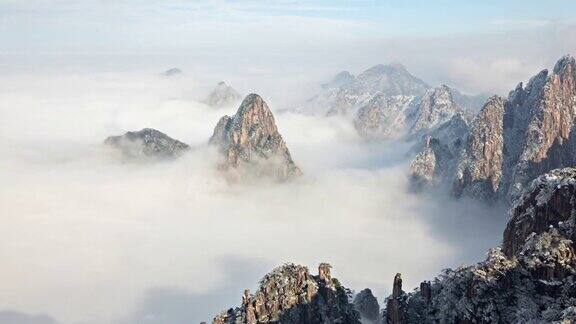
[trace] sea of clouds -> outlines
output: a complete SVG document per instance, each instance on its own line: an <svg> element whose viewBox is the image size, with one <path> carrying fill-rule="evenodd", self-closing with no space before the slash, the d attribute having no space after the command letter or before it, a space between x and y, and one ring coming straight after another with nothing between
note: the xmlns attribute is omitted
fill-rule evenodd
<svg viewBox="0 0 576 324"><path fill-rule="evenodd" d="M210 85L190 74L170 79L151 72L99 73L65 73L12 74L0 77L0 225L0 281L0 323L191 323L210 320L217 313L239 303L243 288L256 289L258 280L274 267L290 261L307 265L314 274L319 262L331 262L334 275L350 289L372 288L381 302L390 291L393 275L401 271L407 290L439 273L444 267L479 261L488 248L499 243L506 216L501 210L484 208L468 201L454 202L441 195L410 193L407 178L409 143L365 143L358 137L348 120L300 115L282 110L288 106L278 99L269 100L279 129L304 176L294 182L283 184L264 183L230 184L215 170L216 152L206 144L220 116L234 113L237 107L215 110L200 102ZM177 160L157 163L124 162L101 145L106 137L146 127L155 128L193 146L191 151Z"/></svg>

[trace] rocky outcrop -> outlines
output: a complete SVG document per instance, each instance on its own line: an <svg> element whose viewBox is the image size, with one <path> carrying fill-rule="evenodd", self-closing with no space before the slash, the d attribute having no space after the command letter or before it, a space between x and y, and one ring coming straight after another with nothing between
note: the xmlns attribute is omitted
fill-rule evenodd
<svg viewBox="0 0 576 324"><path fill-rule="evenodd" d="M412 137L421 135L426 133L449 121L454 115L462 113L461 109L455 102L453 98L452 89L445 85L442 85L438 87L427 91L416 107L414 112L413 121L409 133Z"/></svg>
<svg viewBox="0 0 576 324"><path fill-rule="evenodd" d="M567 56L559 60L552 73L544 70L532 78L525 88L521 83L505 100L495 97L489 99L480 113L474 120L466 137L466 150L457 156L455 173L444 174L444 179L436 179L431 182L440 183L452 182L453 193L458 197L464 195L491 201L498 200L513 200L518 196L524 186L539 175L553 169L576 164L576 134L572 131L576 121L576 64L574 58ZM423 152L427 145L422 145L421 155L416 155L415 162L420 163L423 155L430 156L430 152ZM447 145L440 140L438 146Z"/></svg>
<svg viewBox="0 0 576 324"><path fill-rule="evenodd" d="M364 106L359 109L354 121L354 125L358 133L363 137L370 140L381 139L389 139L402 137L405 133L406 125L406 115L410 105L414 102L415 98L411 96L388 96L380 94L374 97Z"/></svg>
<svg viewBox="0 0 576 324"><path fill-rule="evenodd" d="M375 324L379 323L380 315L380 307L376 298L372 293L370 289L366 288L358 293L354 298L354 304L361 317L363 323L371 323Z"/></svg>
<svg viewBox="0 0 576 324"><path fill-rule="evenodd" d="M528 186L511 210L512 217L506 226L502 248L491 249L486 260L475 265L446 270L432 282L422 282L420 289L410 293L404 293L398 288L398 280L394 279L394 289L383 315L389 323L519 323L535 322L575 323L576 319L576 256L575 252L576 214L576 169L570 168L553 171L539 177Z"/></svg>
<svg viewBox="0 0 576 324"><path fill-rule="evenodd" d="M503 129L502 122L504 111L504 100L496 96L489 99L483 108L474 120L468 134L463 152L459 157L458 166L456 172L456 178L453 184L453 192L456 197L465 195L486 200L496 200L502 174L503 152Z"/></svg>
<svg viewBox="0 0 576 324"><path fill-rule="evenodd" d="M448 183L452 181L452 176L455 172L457 165L457 159L463 149L467 134L469 130L469 123L462 114L456 114L448 121L424 136L422 140L414 150L417 152L410 166L410 178L413 189L420 190L426 187Z"/></svg>
<svg viewBox="0 0 576 324"><path fill-rule="evenodd" d="M107 138L104 143L108 146L122 153L125 158L134 159L150 158L157 159L173 158L178 156L190 148L188 145L172 138L156 129L146 128L139 131L131 131L119 136L112 136Z"/></svg>
<svg viewBox="0 0 576 324"><path fill-rule="evenodd" d="M219 82L216 87L209 95L206 99L205 103L212 107L217 108L228 107L232 105L237 104L242 98L240 94L234 89L230 86L223 82Z"/></svg>
<svg viewBox="0 0 576 324"><path fill-rule="evenodd" d="M572 231L576 214L576 170L571 168L555 170L541 176L534 180L511 210L512 216L504 232L503 251L510 258L520 251L527 238L532 235L538 235L548 230L552 227L572 227L567 235L568 239L574 239Z"/></svg>
<svg viewBox="0 0 576 324"><path fill-rule="evenodd" d="M576 143L575 136L572 131L574 127L576 107L576 64L573 57L565 56L558 61L551 74L545 69L530 80L524 89L521 84L510 94L504 118L505 146L507 153L505 160L505 180L503 184L513 196L520 192L523 186L540 174L555 168L573 165L576 161Z"/></svg>
<svg viewBox="0 0 576 324"><path fill-rule="evenodd" d="M349 290L341 286L337 279L331 277L329 264L320 264L318 276L311 275L306 267L292 264L286 264L266 275L261 281L258 291L253 295L246 290L242 298L242 303L240 307L233 308L215 317L213 324L243 324L272 323L297 324L303 323L318 324L331 323L360 324L360 315L355 309L353 304L349 302L350 294Z"/></svg>
<svg viewBox="0 0 576 324"><path fill-rule="evenodd" d="M292 178L301 174L300 169L296 166L284 141L277 128L273 115L265 101L258 94L250 94L243 101L235 115L231 117L227 116L222 117L216 127L209 143L218 147L223 154L224 160L221 164L222 169L232 171L242 177L249 176L270 176L282 181Z"/></svg>

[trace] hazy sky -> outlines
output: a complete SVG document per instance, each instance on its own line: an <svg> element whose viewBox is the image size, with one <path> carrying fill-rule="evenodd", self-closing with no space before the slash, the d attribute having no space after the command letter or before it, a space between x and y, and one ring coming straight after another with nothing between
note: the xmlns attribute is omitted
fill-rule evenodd
<svg viewBox="0 0 576 324"><path fill-rule="evenodd" d="M549 67L561 56L576 51L576 37L573 14L576 10L576 2L567 0L533 1L455 1L237 1L83 0L0 0L0 69L5 73L33 68L72 70L76 68L101 70L160 69L178 66L200 74L223 78L235 73L241 80L269 78L273 72L280 79L286 79L286 75L318 84L343 69L358 73L372 65L397 61L407 66L412 73L433 85L447 83L469 93L489 92L505 94L520 81L524 81L538 70ZM253 90L268 91L252 84Z"/></svg>

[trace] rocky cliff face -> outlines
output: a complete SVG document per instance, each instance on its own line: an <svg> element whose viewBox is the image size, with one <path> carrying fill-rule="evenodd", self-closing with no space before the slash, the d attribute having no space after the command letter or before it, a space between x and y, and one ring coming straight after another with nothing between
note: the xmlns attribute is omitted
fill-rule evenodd
<svg viewBox="0 0 576 324"><path fill-rule="evenodd" d="M552 169L576 164L576 135L573 131L576 115L576 64L573 57L566 56L559 60L551 74L546 69L532 78L526 87L521 84L512 92L506 100L491 97L473 123L466 137L466 150L457 157L455 174L444 175L449 179L436 180L435 183L453 181L453 191L456 196L466 195L487 200L506 199L511 200L518 196L524 186L537 176ZM421 157L417 156L415 162ZM440 141L440 145L446 144Z"/></svg>
<svg viewBox="0 0 576 324"><path fill-rule="evenodd" d="M511 210L512 217L506 227L502 249L491 250L486 260L474 266L446 270L432 282L424 282L419 289L411 293L398 292L398 279L394 279L394 293L388 300L383 316L390 323L514 323L539 322L574 323L576 319L576 259L575 250L576 216L576 169L569 168L553 171L538 178L529 185Z"/></svg>
<svg viewBox="0 0 576 324"><path fill-rule="evenodd" d="M576 64L573 57L565 56L558 61L551 74L546 69L533 77L524 89L521 84L511 93L507 104L504 125L506 134L505 147L508 153L505 160L505 183L510 193L514 195L521 191L522 187L538 175L555 168L572 165L576 160L576 145L573 132L576 107Z"/></svg>
<svg viewBox="0 0 576 324"><path fill-rule="evenodd" d="M443 85L427 91L418 104L414 112L414 121L413 121L409 132L411 136L416 136L421 135L445 123L457 114L462 113L461 109L455 102L452 93L454 91L445 85Z"/></svg>
<svg viewBox="0 0 576 324"><path fill-rule="evenodd" d="M171 158L177 157L190 148L188 145L172 138L157 130L149 128L146 128L139 131L133 132L128 132L123 135L117 136L112 136L107 138L104 144L115 149L122 153L124 157L132 159L152 158L156 159Z"/></svg>
<svg viewBox="0 0 576 324"><path fill-rule="evenodd" d="M370 140L381 139L389 139L402 137L405 133L406 125L406 117L407 111L416 99L412 96L387 96L382 94L378 94L371 99L368 103L359 109L354 120L354 125L358 133L363 137Z"/></svg>
<svg viewBox="0 0 576 324"><path fill-rule="evenodd" d="M219 82L215 89L208 96L205 101L209 106L216 108L220 108L230 106L238 103L242 98L240 94L234 89L230 86L223 82Z"/></svg>
<svg viewBox="0 0 576 324"><path fill-rule="evenodd" d="M496 200L502 174L503 152L503 131L502 120L504 112L504 100L496 96L489 99L483 108L473 121L467 137L463 152L460 154L456 173L456 177L453 184L453 192L456 197L464 195L489 200Z"/></svg>
<svg viewBox="0 0 576 324"><path fill-rule="evenodd" d="M213 324L242 324L273 323L296 324L304 323L317 324L331 323L360 324L360 315L355 309L353 304L349 302L350 292L340 285L337 279L331 277L329 264L320 264L318 276L311 275L306 267L291 264L287 264L276 269L262 279L258 291L253 295L248 291L244 292L241 307L233 308L215 317Z"/></svg>
<svg viewBox="0 0 576 324"><path fill-rule="evenodd" d="M294 162L282 137L278 131L273 115L268 106L258 94L250 94L244 99L237 112L233 117L225 116L220 119L210 140L210 144L218 146L224 157L222 168L227 170L234 171L242 176L270 176L280 180L286 180L298 176L301 172Z"/></svg>
<svg viewBox="0 0 576 324"><path fill-rule="evenodd" d="M417 153L412 161L410 168L410 176L413 188L419 190L425 187L443 185L449 184L452 180L452 176L455 172L457 165L457 158L462 152L464 148L464 144L469 130L469 121L461 114L456 114L447 122L441 125L424 136L421 142L416 146L415 150Z"/></svg>

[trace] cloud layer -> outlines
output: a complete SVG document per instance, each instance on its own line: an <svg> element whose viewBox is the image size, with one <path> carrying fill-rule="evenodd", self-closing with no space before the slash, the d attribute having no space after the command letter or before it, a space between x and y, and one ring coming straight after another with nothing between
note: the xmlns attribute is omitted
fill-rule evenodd
<svg viewBox="0 0 576 324"><path fill-rule="evenodd" d="M372 288L383 298L395 273L401 271L409 287L437 273L442 267L475 260L499 240L503 217L496 211L451 202L437 203L445 198L415 195L407 192L405 154L410 145L361 143L348 122L277 112L277 125L306 176L293 183L278 185L271 184L229 185L214 169L215 152L205 145L220 115L234 112L234 108L215 111L198 102L204 88L190 77L167 79L154 74L92 74L15 76L0 78L0 176L5 184L0 190L1 219L0 236L3 288L0 294L0 308L32 314L46 313L63 323L161 323L168 318L192 322L210 319L212 315L238 302L242 287L254 289L258 279L273 267L289 261L314 266L325 260L334 264L336 276L353 289ZM151 126L194 146L192 151L176 161L156 164L122 163L100 145L106 136Z"/></svg>

